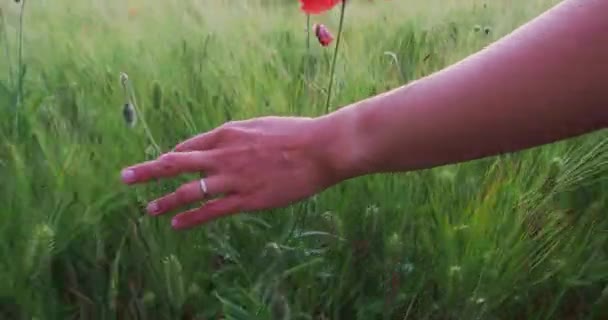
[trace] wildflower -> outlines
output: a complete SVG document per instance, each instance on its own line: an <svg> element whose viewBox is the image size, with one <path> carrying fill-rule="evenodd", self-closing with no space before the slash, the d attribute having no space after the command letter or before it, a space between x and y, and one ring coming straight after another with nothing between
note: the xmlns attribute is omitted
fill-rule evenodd
<svg viewBox="0 0 608 320"><path fill-rule="evenodd" d="M319 14L332 9L336 5L343 1L341 0L300 0L301 6L301 10L308 14Z"/></svg>
<svg viewBox="0 0 608 320"><path fill-rule="evenodd" d="M313 28L315 35L322 46L327 46L332 42L334 38L333 36L327 28L322 24L315 24Z"/></svg>

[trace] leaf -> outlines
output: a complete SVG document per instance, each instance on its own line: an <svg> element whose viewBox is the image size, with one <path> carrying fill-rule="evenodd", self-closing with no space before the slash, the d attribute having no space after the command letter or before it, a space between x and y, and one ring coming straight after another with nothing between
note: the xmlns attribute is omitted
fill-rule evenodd
<svg viewBox="0 0 608 320"><path fill-rule="evenodd" d="M252 215L244 214L246 215L242 215L238 218L243 222L250 222L266 229L270 229L271 227L271 225L269 224L264 220L258 217L256 217Z"/></svg>
<svg viewBox="0 0 608 320"><path fill-rule="evenodd" d="M235 303L221 296L216 292L214 295L219 299L223 306L224 316L228 319L243 320L252 319L252 316L245 310L241 307Z"/></svg>
<svg viewBox="0 0 608 320"><path fill-rule="evenodd" d="M301 270L316 264L323 262L325 260L322 258L316 258L306 262L298 265L287 270L282 273L282 278L285 278L292 274L297 272Z"/></svg>
<svg viewBox="0 0 608 320"><path fill-rule="evenodd" d="M331 233L322 231L305 231L296 236L295 238L313 237L318 236L325 236L338 239L340 240L344 240L344 239Z"/></svg>

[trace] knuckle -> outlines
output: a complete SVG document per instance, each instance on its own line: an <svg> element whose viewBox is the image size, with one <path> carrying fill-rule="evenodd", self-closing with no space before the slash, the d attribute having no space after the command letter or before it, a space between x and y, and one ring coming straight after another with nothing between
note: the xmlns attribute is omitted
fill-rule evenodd
<svg viewBox="0 0 608 320"><path fill-rule="evenodd" d="M159 160L159 162L161 165L162 166L170 166L175 162L177 161L178 155L174 153L168 153L163 155L162 155Z"/></svg>
<svg viewBox="0 0 608 320"><path fill-rule="evenodd" d="M164 161L160 163L159 168L160 171L167 174L173 172L175 169L175 164L171 162L164 162Z"/></svg>
<svg viewBox="0 0 608 320"><path fill-rule="evenodd" d="M182 185L176 189L175 194L176 198L179 202L188 201L188 185Z"/></svg>
<svg viewBox="0 0 608 320"><path fill-rule="evenodd" d="M233 139L239 135L241 131L237 128L233 126L223 126L218 129L218 130L217 134L220 140L228 140Z"/></svg>
<svg viewBox="0 0 608 320"><path fill-rule="evenodd" d="M166 158L164 157L160 159L159 160L155 170L153 170L159 174L170 174L175 171L176 167L175 157L173 156L167 156Z"/></svg>

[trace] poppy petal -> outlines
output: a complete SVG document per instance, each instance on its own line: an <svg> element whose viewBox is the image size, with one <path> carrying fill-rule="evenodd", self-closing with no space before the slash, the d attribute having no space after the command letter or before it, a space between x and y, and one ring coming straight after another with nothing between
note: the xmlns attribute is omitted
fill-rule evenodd
<svg viewBox="0 0 608 320"><path fill-rule="evenodd" d="M301 10L308 14L319 14L332 9L336 5L343 1L341 0L300 0Z"/></svg>

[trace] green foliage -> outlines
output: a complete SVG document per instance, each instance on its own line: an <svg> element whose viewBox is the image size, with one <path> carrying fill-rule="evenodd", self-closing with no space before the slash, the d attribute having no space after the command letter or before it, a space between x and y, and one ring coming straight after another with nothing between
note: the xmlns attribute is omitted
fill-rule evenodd
<svg viewBox="0 0 608 320"><path fill-rule="evenodd" d="M21 3L2 4L0 24L0 88L0 202L0 319L216 319L221 315L228 319L600 319L608 317L608 184L605 180L608 157L608 140L600 133L508 155L410 173L368 176L347 181L307 200L282 209L233 216L187 232L175 232L170 228L169 217L152 218L143 214L147 201L176 188L186 177L130 188L119 183L120 168L152 158L185 138L231 120L272 114L313 116L323 114L332 50L315 45L306 50L305 18L293 2L173 1L61 1L31 1L21 16ZM336 108L427 75L477 50L547 8L556 1L461 2L446 5L443 1L360 1L347 8L343 42L336 67L332 106ZM131 128L123 120L123 106L132 98L140 120ZM339 9L315 18L336 31ZM118 75L128 73L130 87L126 97ZM19 53L19 16L23 19L23 53Z"/></svg>

